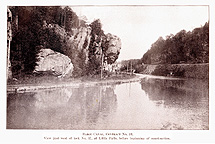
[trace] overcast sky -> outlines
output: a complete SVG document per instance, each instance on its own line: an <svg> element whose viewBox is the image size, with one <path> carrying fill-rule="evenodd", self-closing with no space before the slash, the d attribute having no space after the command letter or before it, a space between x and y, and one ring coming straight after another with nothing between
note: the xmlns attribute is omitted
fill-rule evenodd
<svg viewBox="0 0 215 144"><path fill-rule="evenodd" d="M141 58L145 52L149 49L152 43L154 43L161 35L164 39L167 35L174 34L184 29L187 31L190 31L197 27L203 26L208 20L208 6L82 6L80 7L76 6L72 8L78 16L86 16L89 22L91 22L96 19L100 19L105 33L109 33L119 36L122 42L122 45L119 58L118 60L134 59Z"/></svg>

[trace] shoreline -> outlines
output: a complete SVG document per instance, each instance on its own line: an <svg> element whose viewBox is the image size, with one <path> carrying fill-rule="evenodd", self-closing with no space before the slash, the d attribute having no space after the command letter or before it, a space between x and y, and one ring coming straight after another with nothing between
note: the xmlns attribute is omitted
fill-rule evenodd
<svg viewBox="0 0 215 144"><path fill-rule="evenodd" d="M136 82L141 80L140 76L135 75L135 77L128 78L124 79L106 79L98 80L96 78L93 82L92 80L81 81L77 79L69 81L64 81L60 82L60 80L55 84L51 83L52 82L48 83L37 84L39 83L31 84L8 84L7 87L7 93L16 93L33 92L39 90L49 90L53 89L69 87L72 88L77 88L81 86L89 87L91 86L102 85L119 84L131 82Z"/></svg>
<svg viewBox="0 0 215 144"><path fill-rule="evenodd" d="M203 79L209 79L209 63L200 63L198 64L146 64L141 66L138 70L139 73L144 74L149 74L157 76L168 76L184 78Z"/></svg>
<svg viewBox="0 0 215 144"><path fill-rule="evenodd" d="M159 76L143 74L139 74L136 73L131 76L131 77L124 79L120 79L118 76L118 79L104 79L96 80L98 79L81 81L77 79L76 79L69 81L63 81L61 82L59 81L54 84L53 84L54 82L45 83L37 84L39 83L27 84L8 84L7 87L7 93L16 93L33 92L43 90L49 90L63 88L69 88L67 87L74 88L78 88L82 86L87 87L95 86L99 85L103 85L120 84L134 82L139 82L143 79L145 78L148 79L157 79L176 80L185 80L188 78L180 78L163 76Z"/></svg>

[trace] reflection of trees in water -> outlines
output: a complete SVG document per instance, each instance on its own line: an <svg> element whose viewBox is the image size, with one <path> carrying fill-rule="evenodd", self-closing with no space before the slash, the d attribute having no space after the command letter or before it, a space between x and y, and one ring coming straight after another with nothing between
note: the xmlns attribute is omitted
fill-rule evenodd
<svg viewBox="0 0 215 144"><path fill-rule="evenodd" d="M31 124L27 122L29 118L29 115L27 114L31 113L33 108L31 107L34 103L35 99L34 97L34 93L20 93L22 94L16 93L10 93L12 94L8 94L7 99L7 128L17 128L17 127L21 128L25 128L30 127Z"/></svg>
<svg viewBox="0 0 215 144"><path fill-rule="evenodd" d="M8 128L29 128L52 129L97 129L91 125L94 125L100 118L105 119L112 112L116 110L117 100L116 95L114 92L114 88L110 86L99 86L87 87L81 86L78 88L64 88L55 90L47 91L39 91L33 94L28 93L8 95L8 109L7 107Z"/></svg>
<svg viewBox="0 0 215 144"><path fill-rule="evenodd" d="M93 124L97 122L98 118L104 118L108 116L110 112L114 111L116 108L117 99L116 98L116 93L115 95L114 90L112 87L100 86L98 87L89 87L82 89L75 89L71 98L76 98L76 100L72 100L80 103L81 106L82 104L81 110L83 117L85 114L85 118L84 118L89 124Z"/></svg>
<svg viewBox="0 0 215 144"><path fill-rule="evenodd" d="M186 108L191 107L198 107L202 104L208 103L208 92L209 94L208 87L208 82L207 82L200 80L177 80L157 79L143 79L141 82L142 89L148 94L149 99L150 99L157 102L157 104L163 103L165 105L163 106L178 107L182 107Z"/></svg>

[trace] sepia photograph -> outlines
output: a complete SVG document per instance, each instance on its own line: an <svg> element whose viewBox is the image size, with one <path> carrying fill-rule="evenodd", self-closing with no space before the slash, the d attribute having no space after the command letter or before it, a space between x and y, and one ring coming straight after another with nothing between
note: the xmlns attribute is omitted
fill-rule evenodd
<svg viewBox="0 0 215 144"><path fill-rule="evenodd" d="M209 41L208 6L8 6L7 13L8 40L7 87L7 129L29 129L100 130L126 129L155 130L209 130Z"/></svg>
<svg viewBox="0 0 215 144"><path fill-rule="evenodd" d="M211 16L210 9L214 9L208 4L149 4L95 4L56 4L52 5L46 4L20 5L10 3L4 7L5 25L3 29L7 27L4 40L5 44L5 73L4 77L6 82L5 109L5 115L4 128L7 136L11 136L10 132L17 134L22 131L26 134L20 134L20 139L29 132L32 138L34 133L38 133L35 138L41 143L70 143L93 142L100 143L114 142L122 143L165 142L178 141L183 142L180 134L192 132L190 140L194 137L194 132L202 133L203 138L215 126L211 120L211 100L209 88L209 82L211 78L209 71L209 46L211 50L211 27L215 27L211 23Z"/></svg>

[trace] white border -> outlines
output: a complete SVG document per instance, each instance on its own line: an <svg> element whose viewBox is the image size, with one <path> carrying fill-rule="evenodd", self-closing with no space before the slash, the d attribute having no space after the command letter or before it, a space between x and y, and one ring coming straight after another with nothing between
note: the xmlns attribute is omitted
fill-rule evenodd
<svg viewBox="0 0 215 144"><path fill-rule="evenodd" d="M210 29L210 52L209 50L210 58L210 73L209 71L210 79L209 84L210 104L209 109L210 107L210 121L209 126L210 130L199 131L191 130L174 131L174 130L159 131L153 130L123 131L124 132L134 132L135 136L150 137L170 137L172 141L159 141L155 143L215 143L215 120L214 116L215 112L215 108L214 106L215 102L213 86L215 81L213 77L215 63L214 59L215 47L215 3L209 0L174 0L176 1L168 0L140 0L142 1L134 0L96 0L90 0L86 1L76 0L45 0L37 0L33 1L27 0L21 0L17 1L11 0L1 0L0 5L0 14L1 18L0 27L0 31L1 67L0 73L1 81L0 112L0 143L5 143L9 144L16 143L28 144L59 143L119 143L146 143L146 141L97 141L99 142L91 141L81 141L77 142L71 141L49 142L44 140L43 137L48 136L82 136L82 131L78 130L65 130L67 131L59 130L6 130L6 44L6 9L8 5L16 5L20 6L24 5L28 6L35 5L39 6L40 5L209 5L210 13L210 19L209 23ZM98 132L108 132L106 131L95 131ZM123 132L122 131L115 131L110 132ZM94 131L86 131L89 132L96 132ZM152 141L149 142L152 143Z"/></svg>

